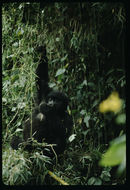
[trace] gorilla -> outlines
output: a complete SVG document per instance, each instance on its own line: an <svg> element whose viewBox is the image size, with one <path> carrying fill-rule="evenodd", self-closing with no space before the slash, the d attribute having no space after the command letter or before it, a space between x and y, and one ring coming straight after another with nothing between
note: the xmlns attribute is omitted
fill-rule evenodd
<svg viewBox="0 0 130 190"><path fill-rule="evenodd" d="M68 103L69 101L67 96L62 92L53 89L49 87L48 82L49 84L48 69L48 60L46 54L46 49L45 45L37 47L37 52L40 53L40 62L36 70L36 74L37 76L36 80L37 94L37 104L33 111L32 118L25 121L23 128L23 140L20 141L23 142L27 142L33 135L33 138L38 141L36 142L42 143L43 141L49 144L54 144L53 150L54 150L56 154L60 154L63 153L66 147L67 141L68 138L71 133L72 128L73 124L72 117L68 114L67 109ZM11 145L13 149L17 149L20 142L19 138L14 136L11 142ZM30 150L32 149L31 144L30 145L25 147L25 149ZM54 153L51 149L52 153L48 156L54 155ZM43 153L45 148L43 146Z"/></svg>

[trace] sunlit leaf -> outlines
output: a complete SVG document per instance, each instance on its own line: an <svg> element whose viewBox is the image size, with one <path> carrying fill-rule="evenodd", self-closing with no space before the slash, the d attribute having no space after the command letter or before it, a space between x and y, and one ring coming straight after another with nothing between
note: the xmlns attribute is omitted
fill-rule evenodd
<svg viewBox="0 0 130 190"><path fill-rule="evenodd" d="M81 110L80 113L81 115L85 115L86 114L86 110Z"/></svg>
<svg viewBox="0 0 130 190"><path fill-rule="evenodd" d="M86 85L87 87L87 80L84 80L82 84L82 85Z"/></svg>
<svg viewBox="0 0 130 190"><path fill-rule="evenodd" d="M69 138L70 143L71 142L75 139L76 135L77 134L72 134Z"/></svg>
<svg viewBox="0 0 130 190"><path fill-rule="evenodd" d="M19 132L23 131L23 129L17 128L15 132Z"/></svg>
<svg viewBox="0 0 130 190"><path fill-rule="evenodd" d="M119 137L112 142L111 145L108 149L106 153L102 156L102 158L99 163L102 166L115 166L121 164L123 161L126 162L126 142L124 138L122 138L126 136L121 136L123 137Z"/></svg>
<svg viewBox="0 0 130 190"><path fill-rule="evenodd" d="M89 123L90 117L89 115L87 117L86 115L84 119L84 123L85 123L87 127L89 127Z"/></svg>
<svg viewBox="0 0 130 190"><path fill-rule="evenodd" d="M116 92L112 92L108 98L100 103L99 107L99 111L102 113L105 113L110 111L115 113L119 112L122 106L122 101L119 97L119 94Z"/></svg>
<svg viewBox="0 0 130 190"><path fill-rule="evenodd" d="M11 111L14 112L12 111L16 111L17 107L12 107Z"/></svg>
<svg viewBox="0 0 130 190"><path fill-rule="evenodd" d="M66 70L65 68L61 69L57 69L59 70L57 71L55 76L57 77L58 76L63 74Z"/></svg>
<svg viewBox="0 0 130 190"><path fill-rule="evenodd" d="M49 87L52 88L56 86L56 83L52 82L54 83L49 83Z"/></svg>
<svg viewBox="0 0 130 190"><path fill-rule="evenodd" d="M60 38L57 37L56 40L58 43L60 40Z"/></svg>
<svg viewBox="0 0 130 190"><path fill-rule="evenodd" d="M22 109L27 105L23 102L20 102L17 107L20 109Z"/></svg>

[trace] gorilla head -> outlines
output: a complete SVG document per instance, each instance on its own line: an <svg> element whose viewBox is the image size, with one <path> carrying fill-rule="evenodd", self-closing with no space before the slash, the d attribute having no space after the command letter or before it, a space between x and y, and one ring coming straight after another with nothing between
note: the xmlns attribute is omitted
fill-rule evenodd
<svg viewBox="0 0 130 190"><path fill-rule="evenodd" d="M51 91L47 96L45 102L44 100L40 103L39 108L40 112L43 113L47 113L45 112L51 113L52 111L54 115L56 114L63 115L66 110L67 110L68 100L67 96L63 93L58 91Z"/></svg>

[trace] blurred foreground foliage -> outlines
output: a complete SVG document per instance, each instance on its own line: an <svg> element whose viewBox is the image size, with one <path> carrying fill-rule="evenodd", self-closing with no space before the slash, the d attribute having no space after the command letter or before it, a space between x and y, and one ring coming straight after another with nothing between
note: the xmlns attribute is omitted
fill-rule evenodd
<svg viewBox="0 0 130 190"><path fill-rule="evenodd" d="M71 185L116 185L125 183L125 175L121 176L125 169L125 106L125 87L126 83L125 72L125 24L126 20L125 11L125 5L122 3L83 2L63 3L58 2L52 3L42 2L40 3L3 3L2 12L2 79L3 83L2 100L2 133L3 137L2 154L3 165L2 165L3 183L7 185L20 185L31 184L42 185L46 184L55 185L60 185L57 181L48 176L48 168L67 183ZM49 64L50 86L64 90L68 95L70 102L68 109L73 118L74 123L72 136L69 139L67 150L58 158L58 162L51 160L43 155L40 150L31 153L23 152L20 147L17 151L10 148L10 141L14 133L21 137L23 121L29 117L35 104L36 87L35 86L35 71L38 64L39 58L35 52L35 47L44 43L47 45L47 53ZM106 103L110 103L110 99L111 93L117 91L119 94L114 97L113 103L107 107L108 111L103 114L98 111L106 111ZM120 175L116 175L117 170L116 165L119 165L118 170ZM121 109L117 112L119 106L121 99ZM108 101L102 104L103 99ZM109 147L110 140L112 142ZM116 159L121 155L120 159Z"/></svg>

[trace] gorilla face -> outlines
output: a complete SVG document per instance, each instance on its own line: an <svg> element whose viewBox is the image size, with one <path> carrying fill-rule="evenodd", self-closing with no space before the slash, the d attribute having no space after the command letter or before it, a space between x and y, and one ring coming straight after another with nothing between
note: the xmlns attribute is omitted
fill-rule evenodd
<svg viewBox="0 0 130 190"><path fill-rule="evenodd" d="M53 91L49 93L46 99L46 101L42 101L39 106L39 109L41 113L46 114L44 113L49 113L53 112L54 116L56 113L60 114L64 113L67 109L68 101L68 97L67 99L66 95L61 92L55 91Z"/></svg>

